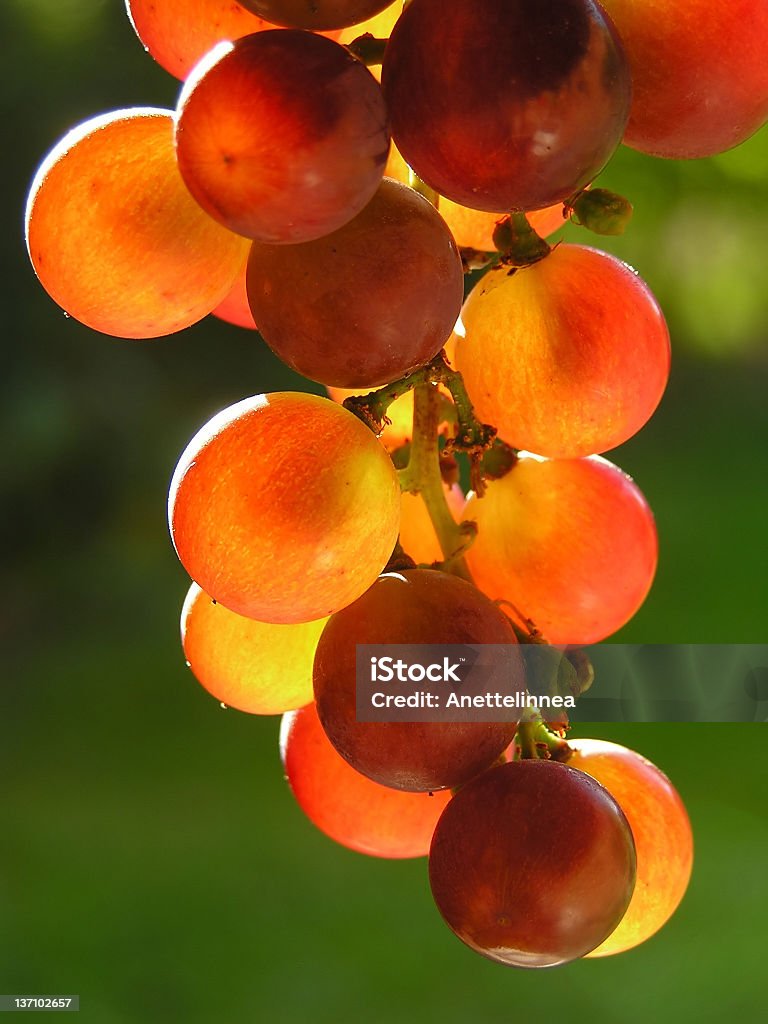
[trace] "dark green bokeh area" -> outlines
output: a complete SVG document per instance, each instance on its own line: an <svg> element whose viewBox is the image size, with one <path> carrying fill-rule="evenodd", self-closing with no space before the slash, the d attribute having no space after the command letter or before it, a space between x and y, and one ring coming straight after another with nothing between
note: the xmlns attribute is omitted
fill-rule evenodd
<svg viewBox="0 0 768 1024"><path fill-rule="evenodd" d="M639 749L671 775L689 806L698 850L693 882L682 908L665 930L633 953L542 972L507 970L473 955L443 926L429 896L425 862L383 863L336 847L303 819L283 782L277 748L278 723L219 709L183 667L177 617L188 584L167 539L164 503L177 453L209 414L249 393L303 386L253 335L210 320L172 338L143 343L102 338L63 316L37 285L23 250L22 213L26 190L39 160L70 126L103 110L137 104L172 106L179 88L140 49L119 0L2 0L0 25L5 50L0 75L5 103L2 417L4 449L0 507L3 520L1 722L0 994L80 994L82 1020L98 1024L293 1022L490 1024L554 1018L645 1024L649 1021L717 1022L754 1015L764 1000L768 902L765 733L763 725L627 725L580 729ZM657 582L644 608L619 637L628 642L765 642L768 604L768 410L768 135L764 132L735 152L697 164L663 163L622 150L600 182L628 193L637 209L627 236L607 243L579 232L579 240L619 252L650 282L667 313L676 348L668 395L650 425L611 457L635 477L657 514L662 552Z"/></svg>

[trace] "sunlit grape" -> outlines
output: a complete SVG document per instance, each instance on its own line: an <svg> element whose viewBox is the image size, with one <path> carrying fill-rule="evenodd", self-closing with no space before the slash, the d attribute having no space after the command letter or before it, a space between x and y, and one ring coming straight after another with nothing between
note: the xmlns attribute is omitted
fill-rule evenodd
<svg viewBox="0 0 768 1024"><path fill-rule="evenodd" d="M634 481L605 459L546 460L523 456L506 476L489 482L485 496L469 499L463 517L477 523L477 536L466 556L476 584L493 599L506 601L535 623L551 643L589 644L600 641L620 628L639 609L651 586L657 562L657 538L652 512Z"/></svg>
<svg viewBox="0 0 768 1024"><path fill-rule="evenodd" d="M301 808L313 823L334 840L359 852L381 857L400 858L423 856L427 854L436 822L450 798L448 791L429 793L410 793L380 785L357 772L336 752L321 726L314 703L284 716L281 727L281 752L286 775L294 795Z"/></svg>
<svg viewBox="0 0 768 1024"><path fill-rule="evenodd" d="M303 706L313 700L312 668L316 646L326 620L286 625L261 622L238 615L212 599L193 582L188 592L181 615L181 632L183 649L188 665L200 683L221 703L246 712L268 715L277 714Z"/></svg>
<svg viewBox="0 0 768 1024"><path fill-rule="evenodd" d="M394 468L382 446L358 418L329 400L308 394L281 393L251 397L219 413L190 441L175 470L169 494L169 521L176 552L192 578L212 597L236 613L268 622L285 623L307 622L330 614L358 598L374 581L389 558L398 534L400 492Z"/></svg>
<svg viewBox="0 0 768 1024"><path fill-rule="evenodd" d="M152 338L176 332L205 317L229 292L247 254L247 243L206 216L190 196L177 170L173 147L173 113L151 108L133 108L95 117L72 130L43 161L31 186L26 210L26 238L31 261L44 288L67 313L97 331L125 338Z"/></svg>

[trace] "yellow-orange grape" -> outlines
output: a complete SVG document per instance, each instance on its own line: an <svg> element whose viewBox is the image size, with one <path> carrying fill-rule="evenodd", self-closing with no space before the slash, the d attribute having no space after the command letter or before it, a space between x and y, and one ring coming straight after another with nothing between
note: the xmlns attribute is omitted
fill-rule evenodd
<svg viewBox="0 0 768 1024"><path fill-rule="evenodd" d="M510 274L507 267L494 268L480 280L466 300L462 313L465 336L457 343L456 360L479 419L496 426L501 437L512 446L551 457L572 458L602 452L623 443L643 426L659 403L668 379L670 360L669 335L663 315L649 288L630 267L608 254L587 247L563 243L538 262Z"/></svg>
<svg viewBox="0 0 768 1024"><path fill-rule="evenodd" d="M286 776L298 804L310 820L330 838L358 852L385 858L409 858L427 855L437 820L450 799L450 792L414 793L393 789L375 782L353 769L336 751L321 726L315 705L311 704L285 715L281 724L280 745Z"/></svg>
<svg viewBox="0 0 768 1024"><path fill-rule="evenodd" d="M133 108L95 117L72 130L43 161L30 188L26 213L26 240L32 264L45 290L68 314L97 331L124 338L152 338L179 331L208 315L230 290L247 254L247 242L210 219L190 196L178 172L173 147L173 112L151 108Z"/></svg>
<svg viewBox="0 0 768 1024"><path fill-rule="evenodd" d="M403 491L401 501L400 544L406 553L418 563L428 564L441 561L444 557L426 506L420 495ZM466 500L463 492L458 484L448 485L444 483L443 487L447 503L454 518L459 521Z"/></svg>
<svg viewBox="0 0 768 1024"><path fill-rule="evenodd" d="M180 172L192 194L212 217L244 236L266 243L297 243L321 237L351 220L370 201L381 181L389 147L388 117L379 85L364 65L343 47L322 36L300 30L282 29L253 34L215 47L189 74L180 96L176 121L176 146Z"/></svg>
<svg viewBox="0 0 768 1024"><path fill-rule="evenodd" d="M369 429L351 413L327 399L307 394L286 392L248 398L220 412L199 431L182 454L172 479L169 497L169 525L178 556L189 574L209 595L236 613L268 622L285 623L307 622L326 616L356 600L377 578L394 548L399 528L400 490L391 460Z"/></svg>
<svg viewBox="0 0 768 1024"><path fill-rule="evenodd" d="M301 707L313 701L312 670L315 650L326 619L286 625L260 622L234 613L211 598L194 582L188 592L181 614L181 635L183 649L188 665L202 686L220 702L248 713L267 715L278 714Z"/></svg>
<svg viewBox="0 0 768 1024"><path fill-rule="evenodd" d="M489 212L470 209L441 196L438 207L441 215L446 222L459 246L485 251L493 251L495 247L493 241L494 230L499 220L507 215L503 212ZM563 203L559 203L553 206L530 212L527 216L532 228L542 237L548 237L565 223ZM384 175L408 183L410 169L394 143L392 143Z"/></svg>
<svg viewBox="0 0 768 1024"><path fill-rule="evenodd" d="M473 495L467 503L463 518L477 522L478 533L466 556L476 584L492 598L509 602L538 627L551 644L596 644L625 624L641 605L651 586L657 562L657 537L652 513L639 488L618 467L599 457L568 460L546 460L524 455L505 477L490 481L482 500Z"/></svg>
<svg viewBox="0 0 768 1024"><path fill-rule="evenodd" d="M248 300L246 285L246 280L247 260L230 291L216 308L211 312L218 318L237 326L252 330L257 328Z"/></svg>
<svg viewBox="0 0 768 1024"><path fill-rule="evenodd" d="M620 805L632 829L636 848L637 862L636 886L627 911L615 931L588 955L596 958L625 951L645 941L663 926L677 908L687 889L693 862L693 838L689 818L678 792L663 772L641 755L618 744L596 739L569 739L568 743L573 752L567 762L569 766L583 771L601 783Z"/></svg>
<svg viewBox="0 0 768 1024"><path fill-rule="evenodd" d="M274 28L272 24L248 11L235 0L126 0L128 15L139 38L154 59L166 70L180 80L184 80L197 62L214 46L221 41L235 39L256 32Z"/></svg>

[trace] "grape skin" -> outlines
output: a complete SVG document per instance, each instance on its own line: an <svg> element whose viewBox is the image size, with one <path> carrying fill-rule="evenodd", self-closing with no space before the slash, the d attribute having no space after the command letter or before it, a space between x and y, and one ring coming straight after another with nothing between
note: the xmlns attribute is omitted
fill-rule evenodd
<svg viewBox="0 0 768 1024"><path fill-rule="evenodd" d="M514 447L549 457L573 458L607 451L632 437L654 413L666 386L670 365L670 341L665 319L649 288L630 267L610 255L588 247L562 243L541 260L510 275L506 266L489 271L470 293L462 311L464 334L457 343L456 361L479 418L498 427L500 437Z"/></svg>
<svg viewBox="0 0 768 1024"><path fill-rule="evenodd" d="M635 883L635 853L631 830L621 808L605 789L587 775L560 763L533 759L502 764L477 777L458 791L443 813L434 834L429 859L430 884L437 907L454 933L475 951L494 961L516 967L552 967L583 956L601 943L619 923L628 906Z"/></svg>
<svg viewBox="0 0 768 1024"><path fill-rule="evenodd" d="M614 743L593 739L568 739L572 753L567 762L571 766L589 774L605 787L621 806L632 829L637 851L637 882L628 910L615 931L587 956L602 957L626 951L647 940L665 924L676 910L686 891L691 875L693 860L693 837L690 823L684 804L675 788L663 772L640 754Z"/></svg>
<svg viewBox="0 0 768 1024"><path fill-rule="evenodd" d="M333 746L355 769L385 786L416 792L457 787L490 765L508 745L515 731L516 722L358 722L356 710L356 644L444 643L449 644L516 644L516 636L504 614L469 583L448 574L423 568L384 574L361 598L330 618L319 641L314 666L314 693L320 719Z"/></svg>
<svg viewBox="0 0 768 1024"><path fill-rule="evenodd" d="M202 686L221 703L252 714L275 715L306 705L313 700L312 668L316 646L326 619L289 625L265 623L238 615L211 599L197 584L192 583L181 612L181 640L188 666Z"/></svg>
<svg viewBox="0 0 768 1024"><path fill-rule="evenodd" d="M192 200L177 170L173 147L173 112L154 108L132 108L97 116L72 129L44 159L29 190L26 214L26 238L30 259L43 287L67 313L96 331L124 338L155 338L179 331L207 316L229 291L247 254L247 243L208 218Z"/></svg>
<svg viewBox="0 0 768 1024"><path fill-rule="evenodd" d="M309 32L287 29L256 33L216 47L193 70L182 89L176 117L176 145L179 168L189 190L209 215L239 234L265 243L303 243L336 230L356 215L372 197L381 181L390 143L386 111L378 83L366 68L337 43Z"/></svg>
<svg viewBox="0 0 768 1024"><path fill-rule="evenodd" d="M202 428L185 449L174 472L169 495L169 525L178 556L194 581L231 611L265 622L284 623L306 622L324 617L354 601L373 583L391 555L398 533L400 492L393 464L372 433L351 413L327 399L308 394L287 392L256 396L223 410Z"/></svg>
<svg viewBox="0 0 768 1024"><path fill-rule="evenodd" d="M464 206L486 211L539 209L560 202L588 184L604 166L621 140L629 110L630 76L621 43L599 5L589 0L478 0L447 5L443 0L411 0L392 32L382 65L382 86L390 113L394 141L409 164L435 191Z"/></svg>
<svg viewBox="0 0 768 1024"><path fill-rule="evenodd" d="M337 842L360 853L387 858L407 858L427 855L436 822L450 798L450 792L409 793L380 785L357 772L338 754L323 731L314 703L283 716L280 735L281 755L287 779L298 804L313 824Z"/></svg>
<svg viewBox="0 0 768 1024"><path fill-rule="evenodd" d="M430 361L445 344L459 315L463 298L463 270L457 247L444 221L428 201L401 183L385 178L373 198L357 216L333 233L301 245L281 246L254 243L249 254L246 288L252 313L266 342L285 363L312 380L335 387L369 389L389 383Z"/></svg>
<svg viewBox="0 0 768 1024"><path fill-rule="evenodd" d="M469 498L463 518L477 523L477 537L467 553L467 561L477 585L493 599L507 601L534 622L551 644L587 644L599 642L621 627L638 610L650 588L657 564L658 544L653 515L641 491L627 475L602 457L550 461L525 454L502 479L490 481L483 499Z"/></svg>

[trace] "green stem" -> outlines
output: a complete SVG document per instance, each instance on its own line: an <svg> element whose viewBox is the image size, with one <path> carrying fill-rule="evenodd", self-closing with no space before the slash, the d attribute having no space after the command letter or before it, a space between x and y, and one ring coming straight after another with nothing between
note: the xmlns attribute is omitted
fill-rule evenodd
<svg viewBox="0 0 768 1024"><path fill-rule="evenodd" d="M431 383L419 383L414 390L413 432L408 466L399 474L402 490L420 494L426 506L445 560L443 568L465 579L472 580L462 554L467 546L467 530L455 521L447 503L440 467L440 453L438 436L440 397L436 386Z"/></svg>

